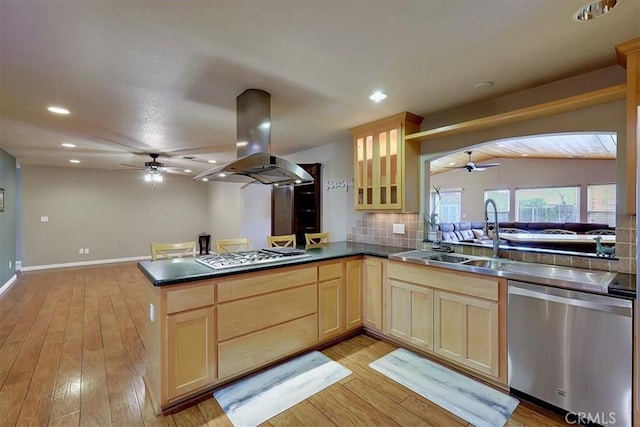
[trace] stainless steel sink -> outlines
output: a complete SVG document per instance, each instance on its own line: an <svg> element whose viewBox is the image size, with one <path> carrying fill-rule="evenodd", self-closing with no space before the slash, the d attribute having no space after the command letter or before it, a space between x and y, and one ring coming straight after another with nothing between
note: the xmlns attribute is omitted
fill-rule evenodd
<svg viewBox="0 0 640 427"><path fill-rule="evenodd" d="M506 264L498 260L493 260L477 259L473 260L464 261L463 264L476 267L495 269L500 269Z"/></svg>
<svg viewBox="0 0 640 427"><path fill-rule="evenodd" d="M458 264L468 260L469 258L457 255L425 250L413 250L405 252L390 255L389 258L390 259L427 265L434 263L453 263Z"/></svg>
<svg viewBox="0 0 640 427"><path fill-rule="evenodd" d="M602 292L606 293L608 285L615 276L612 272L574 268L532 263L503 259L472 256L464 256L453 253L444 253L426 250L413 250L390 255L389 259L425 265L448 268L460 271L464 271L496 276L533 283L582 290Z"/></svg>

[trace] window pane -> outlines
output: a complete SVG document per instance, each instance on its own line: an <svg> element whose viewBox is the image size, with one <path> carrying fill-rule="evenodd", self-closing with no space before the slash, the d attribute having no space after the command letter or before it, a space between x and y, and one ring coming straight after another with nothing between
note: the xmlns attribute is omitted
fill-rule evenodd
<svg viewBox="0 0 640 427"><path fill-rule="evenodd" d="M616 184L596 184L587 186L587 222L605 223L615 228L616 196Z"/></svg>
<svg viewBox="0 0 640 427"><path fill-rule="evenodd" d="M506 189L504 190L488 190L484 192L484 202L488 199L492 199L496 202L498 213L498 222L509 222L510 202L510 190ZM491 216L491 221L494 218Z"/></svg>
<svg viewBox="0 0 640 427"><path fill-rule="evenodd" d="M579 187L559 187L555 188L520 189L515 191L516 199L516 221L527 222L579 222L580 218L579 211Z"/></svg>
<svg viewBox="0 0 640 427"><path fill-rule="evenodd" d="M461 192L441 192L441 198L439 206L439 223L446 222L459 222L461 214Z"/></svg>

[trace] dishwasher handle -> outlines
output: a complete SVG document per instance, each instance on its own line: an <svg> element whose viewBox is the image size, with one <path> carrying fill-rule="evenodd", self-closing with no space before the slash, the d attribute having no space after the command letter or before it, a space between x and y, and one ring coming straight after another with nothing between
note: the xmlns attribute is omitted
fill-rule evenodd
<svg viewBox="0 0 640 427"><path fill-rule="evenodd" d="M514 285L510 283L508 287L508 294L526 297L573 306L591 309L632 318L632 305L631 301L614 297L594 295L572 291L558 290L555 292L547 292L553 288L536 285L527 286L523 284ZM540 287L543 291L533 290L529 288L531 286Z"/></svg>

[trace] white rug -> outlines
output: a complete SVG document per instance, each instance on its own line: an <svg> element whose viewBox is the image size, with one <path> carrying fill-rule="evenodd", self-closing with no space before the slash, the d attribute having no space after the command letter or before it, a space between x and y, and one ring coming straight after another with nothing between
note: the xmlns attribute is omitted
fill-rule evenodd
<svg viewBox="0 0 640 427"><path fill-rule="evenodd" d="M370 367L401 384L477 427L494 427L503 426L509 418L519 403L517 399L431 361L404 349L398 349L371 363Z"/></svg>
<svg viewBox="0 0 640 427"><path fill-rule="evenodd" d="M250 377L241 380L214 392L214 396L233 424L235 426L249 427L258 425L331 385L350 375L351 371L319 352L315 351L301 356Z"/></svg>

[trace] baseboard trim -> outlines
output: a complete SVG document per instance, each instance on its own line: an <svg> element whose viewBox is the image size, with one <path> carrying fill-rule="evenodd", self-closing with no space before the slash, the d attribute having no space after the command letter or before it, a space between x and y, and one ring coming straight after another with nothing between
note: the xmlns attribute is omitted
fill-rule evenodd
<svg viewBox="0 0 640 427"><path fill-rule="evenodd" d="M0 295L11 287L11 285L17 280L17 276L15 273L6 283L1 286L0 287Z"/></svg>
<svg viewBox="0 0 640 427"><path fill-rule="evenodd" d="M30 271L61 268L85 266L105 264L136 261L148 260L152 257L149 256L140 256L136 257L132 257L111 259L96 260L76 262L55 264L44 265L28 266L21 266L21 271Z"/></svg>

